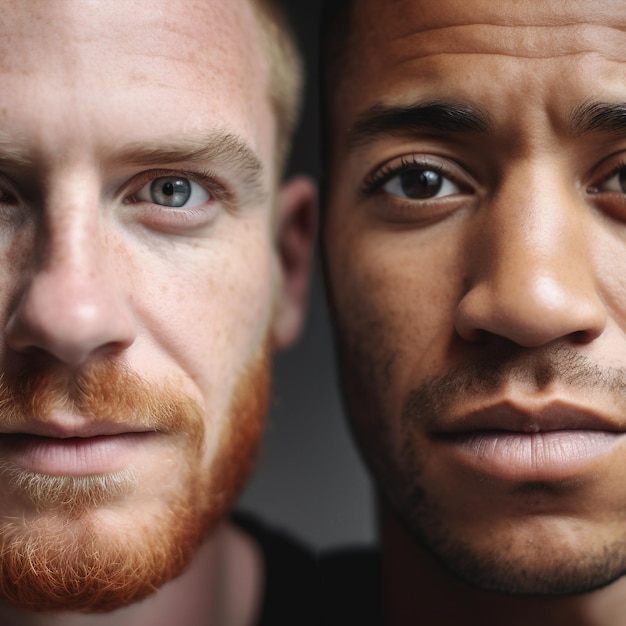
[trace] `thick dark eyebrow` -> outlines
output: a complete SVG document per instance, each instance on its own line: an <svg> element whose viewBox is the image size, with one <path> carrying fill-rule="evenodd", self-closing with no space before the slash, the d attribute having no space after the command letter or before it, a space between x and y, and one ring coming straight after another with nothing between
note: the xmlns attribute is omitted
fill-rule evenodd
<svg viewBox="0 0 626 626"><path fill-rule="evenodd" d="M590 100L583 103L574 109L571 116L571 124L573 132L577 136L593 133L626 133L626 103L622 102L613 103L609 102L594 101Z"/></svg>
<svg viewBox="0 0 626 626"><path fill-rule="evenodd" d="M264 166L252 148L234 134L226 132L215 131L204 135L195 135L191 137L171 139L155 139L126 145L109 157L114 164L147 167L155 167L180 164L203 164L209 169L214 168L225 170L243 185L246 196L253 193L264 197L268 191L263 181Z"/></svg>
<svg viewBox="0 0 626 626"><path fill-rule="evenodd" d="M348 151L363 146L386 136L409 135L432 131L450 133L487 132L492 125L488 114L473 106L463 103L435 100L403 106L375 105L360 115L348 133L347 140Z"/></svg>

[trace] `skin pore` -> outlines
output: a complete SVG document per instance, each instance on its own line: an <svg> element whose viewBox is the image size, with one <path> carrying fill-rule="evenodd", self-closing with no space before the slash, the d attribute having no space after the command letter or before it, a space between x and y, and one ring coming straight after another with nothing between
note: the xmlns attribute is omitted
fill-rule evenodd
<svg viewBox="0 0 626 626"><path fill-rule="evenodd" d="M625 608L626 531L623 523L626 413L624 398L626 302L624 279L626 194L623 160L626 148L624 7L621 3L549 2L421 2L369 0L352 4L349 48L332 74L327 105L329 114L328 190L324 228L324 250L347 404L354 433L379 489L387 623L396 626L416 622L444 624L620 624Z"/></svg>
<svg viewBox="0 0 626 626"><path fill-rule="evenodd" d="M270 88L270 62L256 9L246 0L226 3L148 0L126 3L42 2L0 2L0 73L5 89L0 101L0 319L0 495L0 623L11 626L64 624L134 626L197 625L250 626L260 609L264 582L259 550L249 538L223 520L251 469L268 402L271 351L289 345L299 332L305 300L313 226L312 184L298 178L276 189L279 135Z"/></svg>

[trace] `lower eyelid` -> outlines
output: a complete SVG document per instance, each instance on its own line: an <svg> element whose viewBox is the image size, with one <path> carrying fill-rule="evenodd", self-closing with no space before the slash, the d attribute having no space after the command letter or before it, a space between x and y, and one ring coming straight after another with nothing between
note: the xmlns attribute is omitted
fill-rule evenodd
<svg viewBox="0 0 626 626"><path fill-rule="evenodd" d="M173 208L154 204L141 206L138 210L133 209L132 220L150 229L184 233L185 232L198 232L214 223L219 214L219 210L215 205L207 204L189 208Z"/></svg>

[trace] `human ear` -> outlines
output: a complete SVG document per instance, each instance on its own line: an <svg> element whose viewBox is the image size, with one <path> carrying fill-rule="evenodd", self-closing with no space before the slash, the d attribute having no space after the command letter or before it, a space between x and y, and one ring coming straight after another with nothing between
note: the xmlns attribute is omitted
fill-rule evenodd
<svg viewBox="0 0 626 626"><path fill-rule="evenodd" d="M273 348L282 349L290 346L300 334L305 317L310 283L312 259L317 219L317 198L316 187L312 180L303 176L296 176L284 183L278 193L275 224L276 251L278 264L278 275L273 324L272 328Z"/></svg>

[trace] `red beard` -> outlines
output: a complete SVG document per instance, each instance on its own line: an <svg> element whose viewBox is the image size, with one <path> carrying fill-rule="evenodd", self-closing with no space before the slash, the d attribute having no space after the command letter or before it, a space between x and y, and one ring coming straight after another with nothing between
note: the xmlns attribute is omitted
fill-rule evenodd
<svg viewBox="0 0 626 626"><path fill-rule="evenodd" d="M36 513L18 518L0 515L0 600L26 610L102 612L125 606L146 596L182 572L215 524L225 515L249 474L258 444L269 393L269 351L266 341L262 351L248 364L235 389L226 420L210 420L195 401L172 386L150 384L134 374L107 363L90 368L75 379L44 369L12 380L5 378L0 388L0 422L5 425L18 425L33 414L43 421L54 410L63 410L84 416L139 425L170 435L184 447L176 453L178 475L167 498L156 502L155 510L142 517L133 511L133 492L141 487L132 473L98 476L51 476L26 472L17 467L4 467L0 479L13 493L8 498L26 499L35 505ZM207 420L225 423L208 470L202 465ZM111 510L117 523L105 522Z"/></svg>

